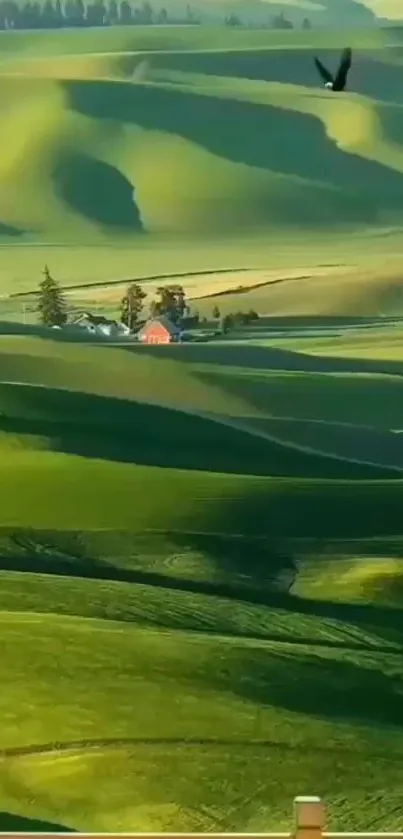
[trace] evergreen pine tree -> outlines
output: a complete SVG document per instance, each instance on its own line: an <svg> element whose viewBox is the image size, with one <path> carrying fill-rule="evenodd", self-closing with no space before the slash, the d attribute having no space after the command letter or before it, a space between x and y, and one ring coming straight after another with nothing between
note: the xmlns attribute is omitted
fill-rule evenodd
<svg viewBox="0 0 403 839"><path fill-rule="evenodd" d="M38 310L42 324L46 326L62 326L67 320L66 308L64 299L58 283L54 280L50 274L48 266L45 266L44 273L44 278L39 286Z"/></svg>

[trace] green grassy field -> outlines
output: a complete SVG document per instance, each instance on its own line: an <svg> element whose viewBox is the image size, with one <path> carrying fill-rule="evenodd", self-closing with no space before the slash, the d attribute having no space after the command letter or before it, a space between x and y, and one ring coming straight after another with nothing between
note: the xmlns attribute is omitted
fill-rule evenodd
<svg viewBox="0 0 403 839"><path fill-rule="evenodd" d="M402 601L402 479L393 468L402 463L399 436L393 432L401 416L400 373L365 372L365 363L398 365L385 325L375 328L365 356L362 352L362 327L318 338L306 329L303 338L279 337L271 343L244 341L158 349L65 342L60 336L9 335L0 337L0 447L2 460L0 554L0 618L4 648L1 660L0 825L5 829L57 827L80 830L242 830L289 829L292 796L306 791L324 796L334 829L398 829L401 779ZM338 370L339 362L355 364L354 371Z"/></svg>
<svg viewBox="0 0 403 839"><path fill-rule="evenodd" d="M123 27L100 30L0 34L0 625L0 830L245 831L290 830L292 798L299 793L324 796L332 830L399 830L403 761L403 534L402 245L403 103L401 81L401 30L279 32L197 27ZM157 285L176 276L202 316L257 308L259 325L240 329L219 340L160 347L103 343L35 327L35 291L45 262L64 287L70 307L93 308L115 316L127 280L140 277L151 298ZM316 51L331 63L347 40L356 51L350 91L340 98L319 88L311 59Z"/></svg>

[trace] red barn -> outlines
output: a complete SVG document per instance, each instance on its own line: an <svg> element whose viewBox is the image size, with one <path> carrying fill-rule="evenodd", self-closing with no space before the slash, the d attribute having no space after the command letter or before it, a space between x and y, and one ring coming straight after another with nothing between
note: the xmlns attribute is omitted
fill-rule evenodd
<svg viewBox="0 0 403 839"><path fill-rule="evenodd" d="M180 334L180 329L167 318L162 316L162 317L150 319L145 323L137 333L137 337L140 342L151 344L165 344L178 341Z"/></svg>

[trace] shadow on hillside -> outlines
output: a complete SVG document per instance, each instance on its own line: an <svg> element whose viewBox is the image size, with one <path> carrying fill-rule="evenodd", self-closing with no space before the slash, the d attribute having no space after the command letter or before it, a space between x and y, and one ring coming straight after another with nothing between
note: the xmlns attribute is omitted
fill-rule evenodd
<svg viewBox="0 0 403 839"><path fill-rule="evenodd" d="M0 556L0 570L111 581L147 585L154 587L235 599L239 596L248 602L250 593L253 603L256 582L260 583L266 592L255 590L259 600L254 602L265 603L265 596L270 602L279 588L292 585L295 575L294 560L269 540L204 534L198 542L198 551L201 556L215 561L214 580L199 580L153 570L147 571L144 567L136 568L136 557L131 561L132 567L121 567L106 560L92 556L78 543L75 552L58 545L53 533L46 534L46 543L43 535L35 533L33 537L15 534L14 539L15 553ZM193 547L192 534L184 534L169 536L175 546L186 552ZM133 533L133 550L137 549L138 535Z"/></svg>
<svg viewBox="0 0 403 839"><path fill-rule="evenodd" d="M380 114L382 121L382 125L385 139L398 146L402 146L403 130L403 114L401 106L398 110L397 108L391 109L383 108ZM402 67L400 66L400 71L402 71Z"/></svg>
<svg viewBox="0 0 403 839"><path fill-rule="evenodd" d="M337 525L340 517L337 501L326 512L320 504L313 510L312 500L308 497L310 508L304 503L300 512L301 519L319 522L312 545L304 545L304 540L288 537L295 524L284 521L284 534L257 537L253 529L256 500L253 496L229 503L227 512L243 536L232 536L225 534L223 521L222 533L213 531L214 522L206 523L206 533L173 531L124 533L125 555L118 558L113 543L106 558L104 541L95 551L85 543L85 534L29 530L7 531L7 542L13 546L12 552L0 556L0 570L122 582L219 597L283 610L289 613L312 616L338 622L344 626L346 647L357 645L357 637L350 638L348 624L364 627L383 638L403 644L403 608L367 603L344 603L339 600L317 600L289 593L295 578L298 557L315 556L319 564L323 545L342 557L361 556L401 556L401 537L391 542L388 534L401 532L401 506L397 500L395 512L385 489L384 506L366 503L364 498L355 507L345 503L343 486L338 493L344 504L343 513L350 509L350 523L357 531L355 516L365 532L363 540L349 539L345 527L334 545L329 535L329 517L333 517ZM180 576L175 576L175 566L169 566L169 573L147 569L143 543L145 536L152 539L152 555L179 553L196 555L214 569L210 579L193 579L190 568L185 577L181 565ZM277 497L278 504L272 504L270 498L263 499L261 504L269 520L284 519L284 499ZM380 522L384 522L386 538L370 538L381 531ZM357 648L367 648L367 642L364 638ZM245 524L253 521L249 534Z"/></svg>
<svg viewBox="0 0 403 839"><path fill-rule="evenodd" d="M318 454L301 452L289 447L285 444L269 441L235 428L194 415L146 404L107 399L80 394L83 413L86 405L94 412L94 405L98 406L100 413L99 421L90 422L89 417L83 422L76 417L70 422L57 419L6 416L7 407L3 407L3 414L0 418L0 431L11 435L44 438L52 450L84 457L148 466L243 475L338 479L354 480L373 479L397 480L401 475L396 471L353 463ZM122 402L128 411L126 418L114 419L102 418L102 410L122 412ZM59 391L61 405L67 394Z"/></svg>
<svg viewBox="0 0 403 839"><path fill-rule="evenodd" d="M400 672L393 675L381 672L379 663L366 665L365 661L342 660L311 655L293 655L270 650L270 656L266 650L249 648L245 650L228 650L225 661L226 672L211 668L210 680L215 685L228 688L229 680L233 692L237 695L257 703L275 706L293 712L307 714L319 719L348 720L361 723L385 726L403 726L403 680ZM241 673L248 673L248 679L241 678ZM202 678L207 679L205 671Z"/></svg>
<svg viewBox="0 0 403 839"><path fill-rule="evenodd" d="M77 832L73 829L59 824L37 819L28 818L7 812L0 812L0 832L7 833L72 833Z"/></svg>
<svg viewBox="0 0 403 839"><path fill-rule="evenodd" d="M122 84L111 82L64 81L63 84L73 110L86 116L97 119L130 122L147 129L168 132L202 146L210 152L233 162L331 185L350 197L344 203L345 220L354 219L357 215L370 221L377 218L379 206L401 212L403 197L403 175L378 163L341 151L327 136L320 120L311 116L276 107L204 95L198 95L174 88ZM296 150L296 138L298 138L298 154ZM302 213L300 223L305 219Z"/></svg>
<svg viewBox="0 0 403 839"><path fill-rule="evenodd" d="M296 578L297 568L293 557L285 545L273 539L252 538L221 536L207 533L194 535L185 533L170 534L172 541L176 543L181 552L191 552L213 561L215 570L225 585L229 582L236 587L242 586L253 591L257 585L261 585L268 591L284 593L288 593Z"/></svg>
<svg viewBox="0 0 403 839"><path fill-rule="evenodd" d="M367 482L356 488L345 482L322 483L291 481L283 483L269 481L265 487L251 488L248 496L230 500L212 509L208 529L212 532L232 532L235 524L238 533L248 536L267 535L280 539L290 538L345 539L382 538L400 536L403 532L402 514L403 482L398 480Z"/></svg>
<svg viewBox="0 0 403 839"><path fill-rule="evenodd" d="M204 52L176 53L153 56L153 66L162 70L255 80L301 85L323 91L323 84L314 64L313 58L316 54L331 71L337 68L340 57L340 49L329 49L325 50L313 49L270 49L234 51L226 51L208 54ZM348 89L353 92L386 102L403 103L403 96L400 67L378 59L376 49L371 52L356 49L348 81ZM383 52L386 58L389 51L384 48Z"/></svg>
<svg viewBox="0 0 403 839"><path fill-rule="evenodd" d="M283 328L286 334L294 329L300 329L309 328L321 330L336 329L341 331L336 334L348 335L348 330L358 328L368 330L375 328L384 328L399 323L403 323L403 319L402 315L380 317L376 316L344 315L260 315L256 327L270 327L277 330ZM239 294L248 295L248 289L246 289ZM231 289L227 294L231 295L235 293ZM279 281L275 281L266 284L269 286ZM212 295L214 300L220 295ZM209 298L197 298L203 300Z"/></svg>
<svg viewBox="0 0 403 839"><path fill-rule="evenodd" d="M104 345L110 343L107 338L104 339L100 336L95 336L83 329L71 330L59 329L55 329L44 327L39 324L27 324L17 321L0 320L0 335L23 335L42 338L48 340L61 343L70 343Z"/></svg>
<svg viewBox="0 0 403 839"><path fill-rule="evenodd" d="M122 344L119 349L135 353L142 353L164 358L193 363L266 370L336 373L370 373L403 375L403 361L384 359L322 356L265 346L255 346L244 344L217 343L208 344L186 343L179 345L156 345ZM195 370L195 375L202 375Z"/></svg>
<svg viewBox="0 0 403 839"><path fill-rule="evenodd" d="M143 230L140 213L134 199L135 189L128 179L116 168L107 163L85 154L75 152L60 158L58 164L53 173L56 191L67 204L75 211L92 221L104 226L126 228L139 232Z"/></svg>
<svg viewBox="0 0 403 839"><path fill-rule="evenodd" d="M321 7L328 13L335 15L336 22L341 21L340 15L345 16L345 20L349 22L350 27L370 26L375 24L378 19L375 13L366 5L360 0L342 0L336 8L331 0L321 0Z"/></svg>
<svg viewBox="0 0 403 839"><path fill-rule="evenodd" d="M29 231L11 226L4 223L0 222L0 238L5 237L17 238L23 236Z"/></svg>
<svg viewBox="0 0 403 839"><path fill-rule="evenodd" d="M396 466L401 457L403 437L390 430L403 428L403 383L401 378L344 375L330 376L324 373L269 376L257 372L246 374L232 374L226 370L197 373L203 384L216 387L232 398L242 399L255 409L254 415L243 416L241 421L251 430L281 438L289 433L291 442L295 433L295 441L317 450L321 450L321 443L337 442L342 457L372 461L371 444L377 453L398 458ZM367 451L367 457L359 458L359 452Z"/></svg>
<svg viewBox="0 0 403 839"><path fill-rule="evenodd" d="M132 533L133 556L130 567L119 567L114 559L110 561L92 556L80 538L70 548L63 545L63 534L35 532L14 533L14 554L0 556L0 571L6 571L64 577L114 581L228 599L229 609L231 600L278 609L293 615L305 615L338 622L345 639L334 641L326 636L322 639L317 633L305 638L299 634L299 642L361 650L368 649L385 651L384 641L394 642L396 653L403 644L403 609L369 604L351 604L338 601L309 599L288 593L295 577L295 559L286 539L236 537L181 532L169 533L169 541L182 552L195 551L214 564L214 580L192 578L135 567L137 544L141 534ZM351 636L350 626L366 629L374 636L379 638L379 645L374 641L358 640L355 632ZM110 611L104 617L130 621L132 616ZM252 502L245 500L242 505L243 517L250 516ZM280 630L271 637L281 640L285 636ZM262 626L262 634L256 629L257 634L267 635ZM234 516L241 505L235 505ZM54 605L49 601L50 611ZM292 641L286 630L285 635Z"/></svg>
<svg viewBox="0 0 403 839"><path fill-rule="evenodd" d="M403 469L403 435L386 430L387 420L384 421L385 430L370 426L374 424L373 418L368 416L368 407L358 393L360 415L356 417L356 404L351 413L350 404L347 411L341 399L328 400L325 392L321 400L307 399L301 416L281 416L281 408L270 405L272 416L268 418L247 417L247 425L252 429L269 434L284 444L306 445L314 450L348 459L365 461ZM268 407L267 385L262 387L260 396L256 401ZM342 425L343 421L353 421L362 419L362 425L350 426ZM401 406L396 405L396 422L402 422ZM382 397L382 392L374 395L374 400ZM347 403L351 395L346 392L345 398ZM294 404L300 401L297 395ZM252 402L255 397L252 390Z"/></svg>

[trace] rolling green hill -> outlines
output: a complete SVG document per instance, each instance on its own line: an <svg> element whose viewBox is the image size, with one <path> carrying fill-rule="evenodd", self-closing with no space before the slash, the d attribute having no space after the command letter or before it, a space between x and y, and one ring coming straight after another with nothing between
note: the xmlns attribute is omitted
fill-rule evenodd
<svg viewBox="0 0 403 839"><path fill-rule="evenodd" d="M0 831L35 829L93 831L289 831L293 796L312 793L325 797L332 830L397 830L400 826L403 740L402 521L403 494L401 270L403 98L401 84L401 32L399 27L281 32L203 27L113 27L104 30L0 33L0 625ZM69 304L114 314L128 277L141 277L151 293L177 271L201 315L259 306L259 325L210 342L156 347L104 343L31 325L32 296L45 261L65 288ZM313 68L314 53L333 63L347 41L356 53L350 89L342 98L322 91ZM388 14L385 3L344 1L346 12ZM322 0L323 15L335 6Z"/></svg>
<svg viewBox="0 0 403 839"><path fill-rule="evenodd" d="M283 31L171 26L165 27L112 27L104 30L0 33L0 128L3 140L0 164L0 289L4 294L35 289L45 262L64 285L169 273L232 268L281 269L341 262L367 269L377 263L385 271L385 256L401 254L402 200L402 98L400 78L400 27L344 30L322 29ZM314 53L333 65L347 40L355 50L348 92L337 98L320 86L313 62ZM348 312L377 307L377 283L368 302L359 301L343 282L343 295L310 295L304 306L327 312L336 306ZM1 300L1 314L8 306Z"/></svg>
<svg viewBox="0 0 403 839"><path fill-rule="evenodd" d="M41 450L46 440L50 449L98 459L162 467L242 474L320 478L362 479L366 478L403 477L403 455L400 461L401 473L386 468L354 463L354 450L350 462L339 460L316 455L314 449L307 453L280 443L276 440L249 433L249 425L237 427L222 419L201 417L196 414L143 403L102 398L66 391L10 384L0 386L0 447L7 453L10 441L14 452L15 436L20 444L24 439L30 443L38 437Z"/></svg>
<svg viewBox="0 0 403 839"><path fill-rule="evenodd" d="M0 164L0 218L3 242L11 247L29 243L78 246L93 243L150 247L150 241L173 235L184 243L202 237L217 238L230 256L229 239L233 232L254 238L248 247L262 254L262 243L267 235L296 235L304 225L307 248L313 236L401 227L403 157L400 148L403 126L398 37L395 29L349 33L356 52L349 93L338 98L320 88L312 57L318 50L324 59L334 63L347 35L333 32L280 32L168 27L154 30L141 27L93 32L1 35L1 110L2 154Z"/></svg>
<svg viewBox="0 0 403 839"><path fill-rule="evenodd" d="M0 827L18 829L27 817L35 830L46 824L77 830L246 830L289 829L292 796L306 790L326 797L331 827L397 829L399 816L393 805L401 785L402 534L403 483L387 470L354 463L366 446L359 424L365 416L374 456L386 457L375 435L388 435L399 415L400 379L396 376L308 371L320 355L247 345L183 346L180 359L127 349L67 342L49 333L48 338L18 335L0 338L0 437L3 477L0 488L0 616L3 644L1 659ZM318 454L326 437L339 442L333 457ZM308 439L306 425L321 419L324 428ZM348 409L349 428L341 425L341 405ZM328 336L327 354L341 345ZM293 416L294 435L286 434Z"/></svg>

